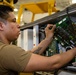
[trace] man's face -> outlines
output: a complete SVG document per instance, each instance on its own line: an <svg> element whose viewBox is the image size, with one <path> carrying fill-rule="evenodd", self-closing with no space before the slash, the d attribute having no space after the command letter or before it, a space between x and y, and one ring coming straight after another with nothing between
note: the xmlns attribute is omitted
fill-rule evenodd
<svg viewBox="0 0 76 75"><path fill-rule="evenodd" d="M4 34L8 41L10 41L10 42L17 39L20 33L20 28L19 30L20 27L18 23L17 24L15 16L13 12L10 12L9 15L10 15L8 19L7 18L7 22L5 26L4 24Z"/></svg>

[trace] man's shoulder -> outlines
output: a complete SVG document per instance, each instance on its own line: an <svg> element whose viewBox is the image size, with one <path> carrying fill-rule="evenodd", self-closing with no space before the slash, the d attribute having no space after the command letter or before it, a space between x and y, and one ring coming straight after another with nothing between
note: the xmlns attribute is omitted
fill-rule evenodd
<svg viewBox="0 0 76 75"><path fill-rule="evenodd" d="M15 45L9 44L5 44L1 42L0 43L0 50L5 51L18 51L16 50L20 51L18 50L24 50L22 48Z"/></svg>

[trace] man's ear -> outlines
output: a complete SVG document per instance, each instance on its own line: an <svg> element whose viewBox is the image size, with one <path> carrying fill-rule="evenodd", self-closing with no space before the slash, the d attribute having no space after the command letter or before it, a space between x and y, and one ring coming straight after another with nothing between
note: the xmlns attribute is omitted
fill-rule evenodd
<svg viewBox="0 0 76 75"><path fill-rule="evenodd" d="M0 31L4 30L3 29L3 24L4 23L0 22Z"/></svg>

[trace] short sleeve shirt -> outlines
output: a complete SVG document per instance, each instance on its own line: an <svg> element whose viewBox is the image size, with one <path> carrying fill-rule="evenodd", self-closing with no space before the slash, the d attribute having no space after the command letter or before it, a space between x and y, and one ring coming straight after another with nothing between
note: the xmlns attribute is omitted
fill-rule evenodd
<svg viewBox="0 0 76 75"><path fill-rule="evenodd" d="M32 54L31 52L28 52L19 47L18 47L14 45L7 45L0 42L0 75L18 75L19 72L23 72L24 70L24 69L29 61Z"/></svg>

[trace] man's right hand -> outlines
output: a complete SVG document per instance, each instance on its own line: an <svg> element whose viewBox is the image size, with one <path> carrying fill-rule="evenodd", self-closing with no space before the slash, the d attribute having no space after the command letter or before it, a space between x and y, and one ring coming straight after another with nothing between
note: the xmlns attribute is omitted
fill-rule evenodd
<svg viewBox="0 0 76 75"><path fill-rule="evenodd" d="M57 25L50 24L49 23L45 29L46 38L50 39L50 41L53 37L56 26Z"/></svg>

